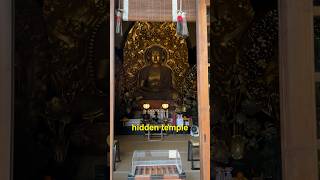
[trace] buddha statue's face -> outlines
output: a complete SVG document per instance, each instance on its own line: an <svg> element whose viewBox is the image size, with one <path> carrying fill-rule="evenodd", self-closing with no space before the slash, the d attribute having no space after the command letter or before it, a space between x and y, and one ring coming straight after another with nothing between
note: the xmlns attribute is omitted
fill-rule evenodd
<svg viewBox="0 0 320 180"><path fill-rule="evenodd" d="M152 53L151 62L154 64L159 64L160 62L160 52L158 51L153 51Z"/></svg>

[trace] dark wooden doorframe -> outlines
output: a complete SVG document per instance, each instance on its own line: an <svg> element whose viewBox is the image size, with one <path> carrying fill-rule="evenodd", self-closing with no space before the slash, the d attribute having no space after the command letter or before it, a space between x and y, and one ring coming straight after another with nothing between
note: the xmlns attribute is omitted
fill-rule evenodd
<svg viewBox="0 0 320 180"><path fill-rule="evenodd" d="M115 28L114 24L115 12L115 0L110 0L110 48L110 86L109 84L110 90L110 138L109 143L110 147L109 151L109 155L110 163L109 161L110 171L110 180L114 179L113 178L113 152L114 134L114 124L115 96L115 88L114 84L115 78L115 68L114 70L115 64L115 33L114 28Z"/></svg>
<svg viewBox="0 0 320 180"><path fill-rule="evenodd" d="M13 38L12 33L14 32L12 28L13 21L12 18L12 14L13 10L12 1L8 0L0 1L0 65L0 180L8 180L12 178L12 167L13 144L13 111L12 107L13 103L13 71L13 58L12 53L14 49L12 45L13 45Z"/></svg>

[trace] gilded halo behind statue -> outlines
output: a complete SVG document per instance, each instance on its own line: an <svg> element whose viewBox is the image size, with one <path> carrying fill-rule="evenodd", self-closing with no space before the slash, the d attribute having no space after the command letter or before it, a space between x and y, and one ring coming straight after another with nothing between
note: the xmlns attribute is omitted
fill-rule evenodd
<svg viewBox="0 0 320 180"><path fill-rule="evenodd" d="M174 23L145 22L136 22L128 34L124 49L123 73L121 76L121 87L122 94L128 95L133 99L138 99L155 100L159 99L164 100L172 100L177 101L183 93L183 85L186 74L189 68L188 57L188 50L186 40L180 37L176 36L176 29Z"/></svg>

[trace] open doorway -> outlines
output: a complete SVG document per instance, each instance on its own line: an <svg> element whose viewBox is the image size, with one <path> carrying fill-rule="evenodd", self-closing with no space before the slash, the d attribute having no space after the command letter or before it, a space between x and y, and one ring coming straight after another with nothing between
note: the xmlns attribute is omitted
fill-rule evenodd
<svg viewBox="0 0 320 180"><path fill-rule="evenodd" d="M160 178L171 176L176 179L209 179L210 175L209 171L204 171L211 166L208 160L207 166L203 166L204 159L200 156L209 156L209 144L210 140L209 125L208 62L207 47L207 18L206 14L207 6L205 1L196 2L192 5L188 4L189 12L194 11L186 18L191 21L188 25L188 36L180 36L177 32L177 26L169 13L170 19L160 13L152 13L154 6L148 1L146 5L150 5L151 11L147 11L144 17L141 13L144 11L140 3L124 4L124 11L129 9L134 15L123 11L126 20L119 26L111 23L111 41L110 48L111 61L110 70L111 74L110 87L111 109L110 113L111 127L112 131L110 135L110 165L113 172L112 179L138 178L147 176ZM161 12L166 12L167 6L159 4ZM115 3L121 6L122 1ZM111 21L116 19L110 15ZM111 5L111 14L114 10Z"/></svg>
<svg viewBox="0 0 320 180"><path fill-rule="evenodd" d="M178 150L181 157L184 172L190 178L195 179L199 179L199 148L194 148L194 152L195 158L194 167L191 167L191 162L188 162L188 142L199 143L197 99L197 82L195 28L195 23L189 24L189 38L185 38L176 36L176 24L169 22L134 22L130 23L125 23L125 35L116 37L117 47L116 45L115 74L116 81L115 96L115 139L120 148L120 153L121 161L115 164L114 179L123 179L122 175L128 176L127 170L131 172L131 160L134 152L138 150L146 152L152 150ZM191 127L197 128L191 137L190 131ZM116 162L120 159L116 155ZM181 129L179 125L185 125ZM151 130L154 128L158 130Z"/></svg>

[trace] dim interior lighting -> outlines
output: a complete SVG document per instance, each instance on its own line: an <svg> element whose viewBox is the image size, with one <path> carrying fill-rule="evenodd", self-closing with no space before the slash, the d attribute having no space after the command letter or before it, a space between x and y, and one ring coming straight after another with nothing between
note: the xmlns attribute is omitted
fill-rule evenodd
<svg viewBox="0 0 320 180"><path fill-rule="evenodd" d="M162 108L164 109L168 109L169 108L169 104L162 104Z"/></svg>
<svg viewBox="0 0 320 180"><path fill-rule="evenodd" d="M144 105L143 103L143 108L147 110L148 109L150 108L150 104L145 103Z"/></svg>

